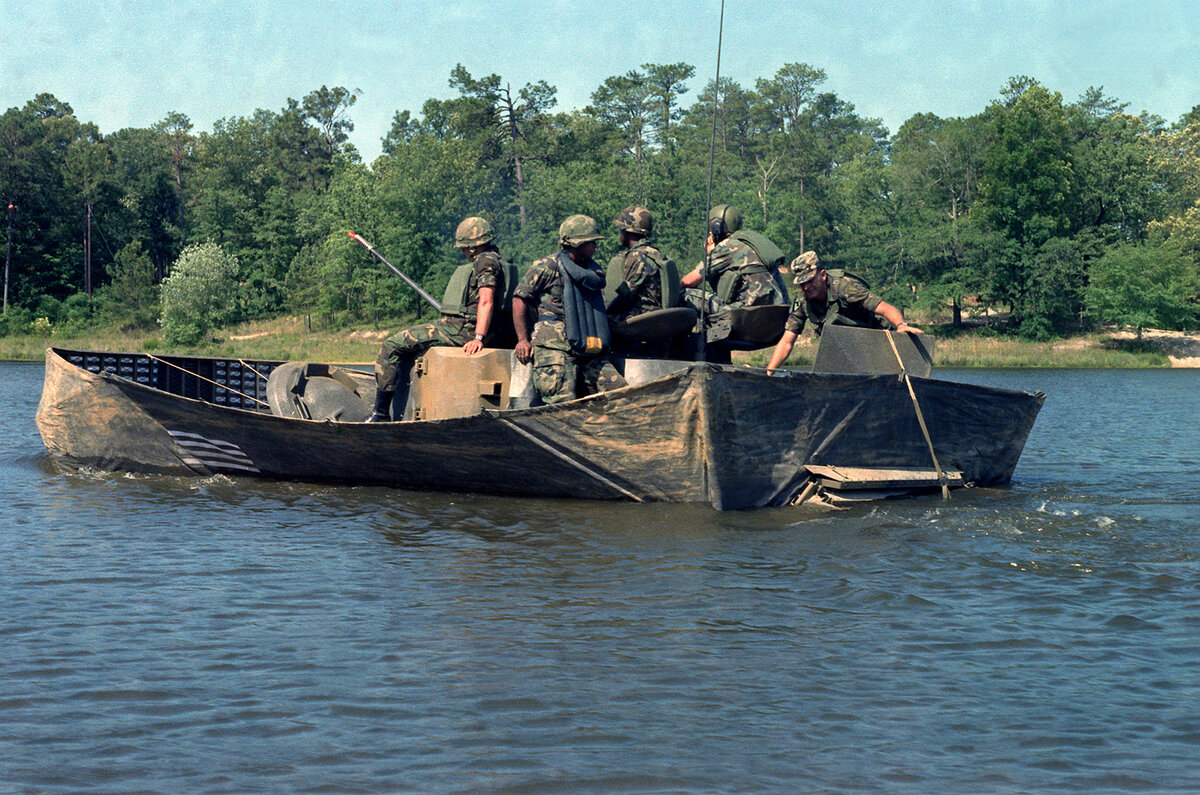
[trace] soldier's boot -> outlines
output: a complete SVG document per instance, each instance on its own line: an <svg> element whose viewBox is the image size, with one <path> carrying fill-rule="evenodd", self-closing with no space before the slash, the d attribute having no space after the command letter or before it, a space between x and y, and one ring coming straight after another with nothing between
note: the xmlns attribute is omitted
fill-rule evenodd
<svg viewBox="0 0 1200 795"><path fill-rule="evenodd" d="M394 391L377 390L376 395L374 408L371 415L366 421L372 423L391 422L390 409L394 395Z"/></svg>

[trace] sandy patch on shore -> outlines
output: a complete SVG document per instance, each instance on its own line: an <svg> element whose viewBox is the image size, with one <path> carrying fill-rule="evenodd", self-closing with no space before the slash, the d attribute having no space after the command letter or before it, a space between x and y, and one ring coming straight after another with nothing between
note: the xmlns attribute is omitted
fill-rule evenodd
<svg viewBox="0 0 1200 795"><path fill-rule="evenodd" d="M381 342L391 336L393 332L385 330L360 330L349 334L347 338L349 341L360 342Z"/></svg>
<svg viewBox="0 0 1200 795"><path fill-rule="evenodd" d="M1143 340L1157 347L1167 355L1172 367L1200 367L1200 333L1194 332L1190 333L1149 329L1144 329ZM1137 339L1136 331L1114 331L1111 336L1115 339L1128 340Z"/></svg>

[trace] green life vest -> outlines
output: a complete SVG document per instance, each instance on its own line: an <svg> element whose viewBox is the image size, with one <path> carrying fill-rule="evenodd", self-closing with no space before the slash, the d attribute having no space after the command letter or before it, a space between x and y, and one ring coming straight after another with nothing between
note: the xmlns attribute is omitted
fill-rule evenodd
<svg viewBox="0 0 1200 795"><path fill-rule="evenodd" d="M840 325L870 328L883 328L884 325L875 314L872 314L869 322L864 323L841 314L841 302L829 300L826 314L819 324L815 325L815 331L819 336L821 328L825 325ZM860 282L869 292L870 288L869 283L861 277L843 269L832 269L825 271L830 283L836 283L844 276L848 276Z"/></svg>
<svg viewBox="0 0 1200 795"><path fill-rule="evenodd" d="M750 230L738 230L729 237L750 247L762 264L725 272L719 279L715 291L716 297L724 303L730 303L739 291L743 280L747 276L760 273L770 273L774 295L774 304L789 304L789 295L778 270L785 258L785 254L776 244L760 233Z"/></svg>
<svg viewBox="0 0 1200 795"><path fill-rule="evenodd" d="M469 303L474 271L474 262L469 262L457 267L451 276L443 297L441 311L444 315L465 317ZM520 277L516 266L501 258L500 266L503 282L494 299L494 310L500 312L510 312L512 296Z"/></svg>
<svg viewBox="0 0 1200 795"><path fill-rule="evenodd" d="M469 302L471 285L474 268L474 264L469 262L457 267L453 273L447 285L443 298L441 308L442 314L452 316L465 316Z"/></svg>
<svg viewBox="0 0 1200 795"><path fill-rule="evenodd" d="M738 230L729 237L744 243L749 246L768 269L777 269L782 265L786 255L778 246L765 236L760 233L750 230Z"/></svg>
<svg viewBox="0 0 1200 795"><path fill-rule="evenodd" d="M674 260L652 247L645 247L644 252L657 268L661 290L660 299L662 308L672 308L680 305L680 292L678 268ZM612 257L606 269L606 282L604 290L605 305L610 307L617 298L625 276L625 257L627 252L622 252Z"/></svg>

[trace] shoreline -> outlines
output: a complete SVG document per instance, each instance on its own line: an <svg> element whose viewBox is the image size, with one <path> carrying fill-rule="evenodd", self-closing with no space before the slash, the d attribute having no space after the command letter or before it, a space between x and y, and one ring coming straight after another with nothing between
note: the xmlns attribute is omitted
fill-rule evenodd
<svg viewBox="0 0 1200 795"><path fill-rule="evenodd" d="M0 337L0 362L41 362L47 347L136 352L167 352L208 356L366 364L374 362L380 342L405 325L398 322L394 328L348 328L307 330L299 317L244 324L217 332L208 342L192 347L168 348L159 335L99 331L93 334L76 336L22 336ZM1200 368L1200 332L1180 332L1145 329L1139 342L1136 332L1110 329L1044 342L1034 342L972 330L957 330L935 327L927 329L936 339L934 362L936 367L973 369L1000 368L1137 369ZM785 366L810 366L816 350L816 337L807 333L799 339ZM735 363L763 367L771 353L770 348L735 356Z"/></svg>

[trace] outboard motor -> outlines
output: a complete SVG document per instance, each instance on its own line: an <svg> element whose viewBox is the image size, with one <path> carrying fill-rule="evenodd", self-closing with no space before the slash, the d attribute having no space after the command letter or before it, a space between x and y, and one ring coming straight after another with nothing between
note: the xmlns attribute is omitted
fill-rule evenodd
<svg viewBox="0 0 1200 795"><path fill-rule="evenodd" d="M274 416L344 422L363 422L371 415L375 381L364 373L358 382L347 370L326 364L299 362L288 362L276 368L267 380L266 389L268 403Z"/></svg>

